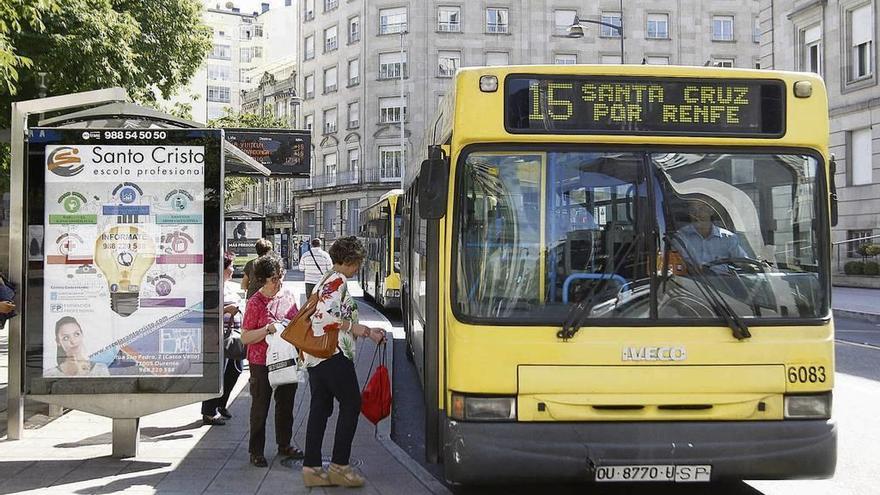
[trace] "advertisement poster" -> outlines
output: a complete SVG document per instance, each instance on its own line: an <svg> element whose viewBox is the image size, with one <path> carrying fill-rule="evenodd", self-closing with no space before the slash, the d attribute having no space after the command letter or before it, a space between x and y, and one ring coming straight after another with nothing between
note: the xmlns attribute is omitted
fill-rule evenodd
<svg viewBox="0 0 880 495"><path fill-rule="evenodd" d="M46 145L45 196L43 339L43 376L47 378L66 377L200 377L203 373L203 338L205 155L204 146L94 144L90 145Z"/></svg>
<svg viewBox="0 0 880 495"><path fill-rule="evenodd" d="M256 258L256 241L263 237L263 220L230 219L226 218L225 223L226 249L235 254L234 266L239 268L251 259Z"/></svg>

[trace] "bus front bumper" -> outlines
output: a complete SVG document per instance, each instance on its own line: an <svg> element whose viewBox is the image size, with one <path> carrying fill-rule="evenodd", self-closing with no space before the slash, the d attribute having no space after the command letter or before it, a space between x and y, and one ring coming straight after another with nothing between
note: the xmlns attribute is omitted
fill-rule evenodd
<svg viewBox="0 0 880 495"><path fill-rule="evenodd" d="M837 427L833 421L821 420L726 422L615 422L593 423L470 423L447 420L444 441L444 460L447 479L459 483L492 483L524 481L540 479L593 481L595 466L628 465L712 465L711 480L827 478L834 474L836 462Z"/></svg>

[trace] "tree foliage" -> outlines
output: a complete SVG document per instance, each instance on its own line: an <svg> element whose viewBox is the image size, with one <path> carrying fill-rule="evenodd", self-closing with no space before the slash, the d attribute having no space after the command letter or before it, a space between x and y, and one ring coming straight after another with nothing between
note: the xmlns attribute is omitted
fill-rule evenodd
<svg viewBox="0 0 880 495"><path fill-rule="evenodd" d="M264 112L264 115L253 113L248 113L238 114L227 110L226 114L218 119L210 120L207 124L208 127L219 128L285 128L289 126L284 120L273 116L268 112ZM255 178L234 176L225 178L225 194L224 198L226 206L230 204L233 197L238 193L243 191L250 185L255 184Z"/></svg>
<svg viewBox="0 0 880 495"><path fill-rule="evenodd" d="M0 50L3 49L3 26L6 26L6 53L11 53L13 58L0 54L0 108L8 108L11 101L31 99L38 96L39 72L46 72L45 84L49 95L77 92L116 86L124 87L135 100L143 102L155 100L157 91L164 97L170 97L174 91L189 80L201 64L211 45L210 31L202 22L201 5L195 0L0 0L0 16ZM0 115L0 127L6 127L9 118L8 111ZM11 23L5 18L7 14L18 21Z"/></svg>

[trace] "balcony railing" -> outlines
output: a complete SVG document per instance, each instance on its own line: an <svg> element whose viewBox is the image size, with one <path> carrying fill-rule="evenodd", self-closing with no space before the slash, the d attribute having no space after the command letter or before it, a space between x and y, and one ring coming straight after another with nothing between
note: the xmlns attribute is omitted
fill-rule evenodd
<svg viewBox="0 0 880 495"><path fill-rule="evenodd" d="M368 169L350 170L343 171L332 174L325 174L315 175L307 179L294 179L293 185L294 191L306 191L308 190L359 184L392 182L399 181L401 177L386 176L380 168L366 168Z"/></svg>

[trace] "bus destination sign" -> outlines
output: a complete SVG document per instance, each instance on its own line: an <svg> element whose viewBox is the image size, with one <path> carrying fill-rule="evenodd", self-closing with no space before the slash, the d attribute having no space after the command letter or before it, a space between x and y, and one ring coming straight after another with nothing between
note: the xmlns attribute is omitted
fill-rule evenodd
<svg viewBox="0 0 880 495"><path fill-rule="evenodd" d="M513 133L558 134L635 134L699 136L782 137L785 127L785 87L781 80L653 78L594 76L514 76L507 77L505 85L505 114L507 130Z"/></svg>

